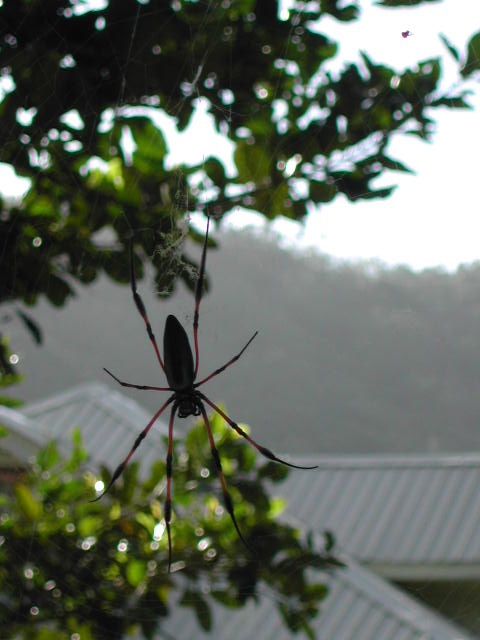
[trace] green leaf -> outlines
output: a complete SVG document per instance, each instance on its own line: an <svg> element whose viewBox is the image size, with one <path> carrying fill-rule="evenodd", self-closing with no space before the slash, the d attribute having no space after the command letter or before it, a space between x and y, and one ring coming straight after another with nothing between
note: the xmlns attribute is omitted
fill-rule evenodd
<svg viewBox="0 0 480 640"><path fill-rule="evenodd" d="M32 192L32 200L28 204L28 211L32 216L47 217L56 217L56 209L54 203L49 196L44 195L40 196L33 191Z"/></svg>
<svg viewBox="0 0 480 640"><path fill-rule="evenodd" d="M25 326L32 336L36 344L39 345L42 343L42 334L41 330L39 326L31 317L20 310L16 310L16 313L23 322Z"/></svg>
<svg viewBox="0 0 480 640"><path fill-rule="evenodd" d="M0 388L11 386L11 385L20 383L24 379L24 375L10 374L12 373L1 374L1 367L0 370Z"/></svg>
<svg viewBox="0 0 480 640"><path fill-rule="evenodd" d="M270 502L263 487L255 482L244 480L239 480L237 479L235 483L236 488L241 494L244 501L255 505L255 508L267 513L270 507Z"/></svg>
<svg viewBox="0 0 480 640"><path fill-rule="evenodd" d="M258 146L250 145L244 142L238 142L234 155L234 160L239 173L239 178L241 182L248 182L252 181L256 183L270 175L271 163L271 159L263 148Z"/></svg>
<svg viewBox="0 0 480 640"><path fill-rule="evenodd" d="M460 63L460 55L458 51L450 42L444 34L440 33L439 36L441 40L455 60Z"/></svg>
<svg viewBox="0 0 480 640"><path fill-rule="evenodd" d="M82 518L78 521L77 527L79 534L83 537L85 537L97 534L101 530L103 523L103 519L99 516L93 515L89 515Z"/></svg>
<svg viewBox="0 0 480 640"><path fill-rule="evenodd" d="M468 103L465 100L462 96L446 96L433 100L430 104L430 106L433 107L445 106L449 108L461 108L472 109L472 106Z"/></svg>
<svg viewBox="0 0 480 640"><path fill-rule="evenodd" d="M72 436L73 448L70 458L66 465L66 469L72 472L76 470L88 457L87 453L83 446L83 443L81 431L78 427L75 427L72 432Z"/></svg>
<svg viewBox="0 0 480 640"><path fill-rule="evenodd" d="M193 608L197 616L198 621L200 625L205 631L209 631L211 629L212 621L210 610L206 602L199 593L192 590L187 589L184 593L180 602L181 605Z"/></svg>
<svg viewBox="0 0 480 640"><path fill-rule="evenodd" d="M376 3L377 5L385 7L411 7L425 3L432 2L430 3L439 2L443 0L378 0Z"/></svg>
<svg viewBox="0 0 480 640"><path fill-rule="evenodd" d="M35 636L30 636L36 640L65 640L65 632L59 631L52 629L41 628L36 632ZM83 639L83 633L82 636Z"/></svg>
<svg viewBox="0 0 480 640"><path fill-rule="evenodd" d="M325 599L328 594L328 587L324 584L317 583L319 584L311 584L307 586L305 590L305 594L303 595L303 599L310 599L317 602Z"/></svg>
<svg viewBox="0 0 480 640"><path fill-rule="evenodd" d="M58 463L60 459L59 453L55 443L50 441L44 449L37 454L37 462L44 471L50 469Z"/></svg>
<svg viewBox="0 0 480 640"><path fill-rule="evenodd" d="M278 517L286 508L286 501L282 498L278 497L270 498L270 506L268 514L269 518L274 519Z"/></svg>
<svg viewBox="0 0 480 640"><path fill-rule="evenodd" d="M480 32L472 37L469 42L467 48L467 58L464 66L461 71L462 76L465 77L469 76L472 72L480 69Z"/></svg>
<svg viewBox="0 0 480 640"><path fill-rule="evenodd" d="M335 545L335 539L334 535L331 531L327 530L326 529L323 533L325 541L325 551L328 553L332 551Z"/></svg>
<svg viewBox="0 0 480 640"><path fill-rule="evenodd" d="M274 482L281 482L289 475L290 471L286 466L280 465L274 462L268 462L261 466L258 472L260 480L267 479Z"/></svg>
<svg viewBox="0 0 480 640"><path fill-rule="evenodd" d="M387 187L364 193L357 197L367 200L368 199L381 198L385 198L389 196L395 190L396 186L390 186L392 187Z"/></svg>
<svg viewBox="0 0 480 640"><path fill-rule="evenodd" d="M329 202L334 199L337 193L337 188L335 183L320 182L312 180L310 183L310 196L312 200L316 203L324 203Z"/></svg>
<svg viewBox="0 0 480 640"><path fill-rule="evenodd" d="M217 590L211 592L211 596L216 600L222 604L227 607L235 608L240 606L238 601L234 594L226 590Z"/></svg>
<svg viewBox="0 0 480 640"><path fill-rule="evenodd" d="M72 441L75 447L81 447L83 446L83 442L81 430L77 427L75 427L72 432Z"/></svg>
<svg viewBox="0 0 480 640"><path fill-rule="evenodd" d="M289 191L287 183L283 183L278 186L274 189L269 189L270 195L269 209L272 213L270 218L273 218L280 214L278 213L283 213L283 215L288 216L289 212L287 207L285 203L288 198L289 200Z"/></svg>
<svg viewBox="0 0 480 640"><path fill-rule="evenodd" d="M46 294L50 302L55 306L63 306L67 299L75 295L74 291L65 280L51 273L49 275L49 287Z"/></svg>
<svg viewBox="0 0 480 640"><path fill-rule="evenodd" d="M142 512L138 512L135 517L136 521L145 528L150 535L153 535L154 530L156 522L153 516L149 514Z"/></svg>
<svg viewBox="0 0 480 640"><path fill-rule="evenodd" d="M158 175L163 173L163 161L167 151L166 143L162 132L149 121L137 122L131 123L132 134L137 147L133 154L133 166L143 175Z"/></svg>
<svg viewBox="0 0 480 640"><path fill-rule="evenodd" d="M27 518L32 521L36 521L42 514L42 505L36 499L30 490L25 484L20 483L15 486L15 495L20 509Z"/></svg>
<svg viewBox="0 0 480 640"><path fill-rule="evenodd" d="M397 160L390 158L387 156L380 156L378 159L382 164L384 168L413 174L416 173L407 166L401 162Z"/></svg>
<svg viewBox="0 0 480 640"><path fill-rule="evenodd" d="M132 560L127 564L126 571L126 576L128 581L131 586L136 587L141 583L144 578L146 574L146 565L144 561L138 560Z"/></svg>
<svg viewBox="0 0 480 640"><path fill-rule="evenodd" d="M7 396L0 396L0 405L10 408L15 408L23 405L24 404L22 400L15 398L14 398Z"/></svg>
<svg viewBox="0 0 480 640"><path fill-rule="evenodd" d="M204 169L206 173L213 182L217 185L223 185L226 181L225 169L222 163L216 158L210 157L205 161L204 165Z"/></svg>
<svg viewBox="0 0 480 640"><path fill-rule="evenodd" d="M142 490L147 493L150 493L160 481L165 474L165 462L158 460L152 464L150 472L150 476L144 482L142 486Z"/></svg>

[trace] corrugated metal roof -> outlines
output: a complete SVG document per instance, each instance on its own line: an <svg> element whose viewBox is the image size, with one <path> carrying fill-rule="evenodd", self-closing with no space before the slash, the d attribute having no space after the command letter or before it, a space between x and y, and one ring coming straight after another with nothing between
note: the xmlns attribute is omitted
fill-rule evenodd
<svg viewBox="0 0 480 640"><path fill-rule="evenodd" d="M332 573L315 574L315 579L328 585L329 592L321 607L320 614L312 624L317 640L468 640L472 638L468 633L451 624L410 597L352 561L344 558L349 565ZM167 633L158 637L227 640L249 640L254 637L260 640L290 640L293 634L284 627L271 593L264 593L257 603L250 603L243 609L235 610L214 606L214 627L208 634L200 630L194 614L187 608L177 607L162 628Z"/></svg>
<svg viewBox="0 0 480 640"><path fill-rule="evenodd" d="M320 468L306 472L292 472L284 484L277 488L291 506L291 514L317 532L328 530L334 534L338 545L344 551L365 563L392 565L446 565L471 567L473 563L480 565L480 455L461 455L332 457L315 459Z"/></svg>
<svg viewBox="0 0 480 640"><path fill-rule="evenodd" d="M8 431L6 436L0 439L0 465L4 468L15 467L19 465L24 466L36 455L39 449L45 446L48 436L36 423L28 418L21 412L0 405L0 424L6 427Z"/></svg>
<svg viewBox="0 0 480 640"><path fill-rule="evenodd" d="M90 459L95 465L107 464L113 468L125 458L138 435L153 416L144 410L139 404L122 394L101 383L91 383L78 386L50 397L46 400L29 404L22 408L22 413L36 423L49 438L56 440L60 449L65 452L71 449L73 428L78 427L82 433L83 443L90 455ZM139 448L140 453L137 459L141 462L141 473L148 473L152 463L166 453L162 439L167 433L167 427L158 419L149 433L149 445Z"/></svg>

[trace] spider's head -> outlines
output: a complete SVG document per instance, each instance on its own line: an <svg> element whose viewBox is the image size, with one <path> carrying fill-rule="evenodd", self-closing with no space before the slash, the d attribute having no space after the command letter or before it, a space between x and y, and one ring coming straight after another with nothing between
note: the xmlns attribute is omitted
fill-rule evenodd
<svg viewBox="0 0 480 640"><path fill-rule="evenodd" d="M183 394L178 394L178 418L185 418L191 415L196 416L200 415L201 411L200 408L199 403L195 396L190 393Z"/></svg>

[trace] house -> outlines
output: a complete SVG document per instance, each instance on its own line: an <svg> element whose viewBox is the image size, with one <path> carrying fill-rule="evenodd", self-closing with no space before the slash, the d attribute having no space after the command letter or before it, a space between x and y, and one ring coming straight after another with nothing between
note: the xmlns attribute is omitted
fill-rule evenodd
<svg viewBox="0 0 480 640"><path fill-rule="evenodd" d="M315 531L328 530L333 533L339 548L354 558L365 568L400 585L449 617L480 634L480 455L469 453L449 455L330 456L314 458L319 467L315 475L291 474L281 488L288 504L295 505L294 513L304 526Z"/></svg>
<svg viewBox="0 0 480 640"><path fill-rule="evenodd" d="M480 455L435 457L415 456L323 457L314 460L320 467L314 473L290 473L285 483L275 486L294 508L285 515L319 537L326 529L334 534L345 567L317 577L329 586L329 593L314 624L316 638L327 640L471 640L473 635L447 619L447 615L461 621L471 629L477 629L478 622L475 610L475 595L471 596L471 610L466 614L460 604L468 605L468 599L462 600L462 584L475 585L479 580L480 556L480 497L477 487L480 476ZM127 454L135 437L152 416L134 401L102 384L93 383L80 386L15 411L0 406L0 420L9 430L9 436L0 440L0 467L6 476L28 465L34 455L48 440L55 439L60 452L66 455L71 445L73 428L81 427L84 445L94 466L107 463L113 467ZM238 639L249 638L284 640L291 637L282 624L273 602L266 593L259 601L237 611L214 607L214 633L202 634L191 611L179 606L158 631L157 637ZM164 452L165 426L159 421L149 433L150 446L142 450L140 473L147 473L151 463ZM441 610L442 614L412 596L416 585L434 591L439 585L451 591L452 611L431 594L422 598ZM409 588L408 594L390 581Z"/></svg>

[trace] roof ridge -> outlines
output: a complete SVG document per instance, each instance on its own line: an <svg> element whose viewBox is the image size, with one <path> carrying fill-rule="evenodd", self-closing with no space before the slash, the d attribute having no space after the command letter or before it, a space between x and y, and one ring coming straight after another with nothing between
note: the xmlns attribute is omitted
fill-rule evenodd
<svg viewBox="0 0 480 640"><path fill-rule="evenodd" d="M468 466L475 467L480 466L480 450L479 452L435 453L419 453L385 454L381 453L367 454L322 454L317 456L313 455L290 455L289 457L297 463L309 463L317 465L322 469L346 469L350 468L355 469L389 468L414 467L420 468L445 467L464 467Z"/></svg>

